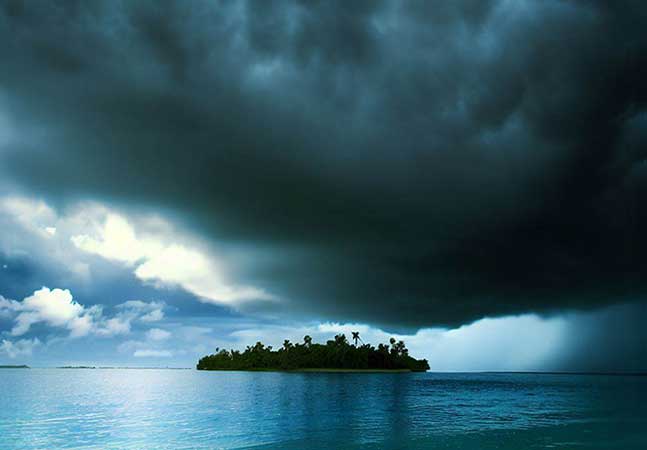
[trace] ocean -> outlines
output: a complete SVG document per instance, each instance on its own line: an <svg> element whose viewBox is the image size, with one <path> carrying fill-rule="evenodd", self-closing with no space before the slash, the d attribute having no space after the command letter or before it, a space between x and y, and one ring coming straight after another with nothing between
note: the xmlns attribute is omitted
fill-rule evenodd
<svg viewBox="0 0 647 450"><path fill-rule="evenodd" d="M647 449L647 377L625 376L482 373L468 374L424 373L396 374L209 372L191 370L135 369L1 369L0 374L0 450L77 448L82 449L375 449Z"/></svg>

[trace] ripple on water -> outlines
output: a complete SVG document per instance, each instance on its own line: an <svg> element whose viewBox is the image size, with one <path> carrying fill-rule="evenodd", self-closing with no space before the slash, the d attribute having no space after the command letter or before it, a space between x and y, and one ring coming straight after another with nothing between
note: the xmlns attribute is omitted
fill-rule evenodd
<svg viewBox="0 0 647 450"><path fill-rule="evenodd" d="M0 449L49 449L53 448L128 449L237 448L284 449L487 448L587 448L595 443L597 448L645 449L647 378L559 376L519 374L313 374L174 371L170 370L71 370L32 369L28 370L2 370L0 376Z"/></svg>

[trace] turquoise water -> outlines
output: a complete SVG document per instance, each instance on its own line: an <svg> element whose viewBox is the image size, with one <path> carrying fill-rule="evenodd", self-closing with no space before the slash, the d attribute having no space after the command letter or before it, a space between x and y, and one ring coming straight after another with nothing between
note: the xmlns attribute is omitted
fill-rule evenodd
<svg viewBox="0 0 647 450"><path fill-rule="evenodd" d="M224 449L237 448L276 449L530 449L548 448L569 449L647 449L647 377L499 374L379 374L200 372L192 370L122 370L2 369L0 373L0 449L43 449L66 448L111 449Z"/></svg>

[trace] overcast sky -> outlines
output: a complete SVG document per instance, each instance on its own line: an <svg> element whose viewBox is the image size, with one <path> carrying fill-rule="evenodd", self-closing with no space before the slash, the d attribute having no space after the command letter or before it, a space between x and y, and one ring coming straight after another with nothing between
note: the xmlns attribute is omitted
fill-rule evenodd
<svg viewBox="0 0 647 450"><path fill-rule="evenodd" d="M341 331L359 330L372 343L402 336L415 356L426 357L434 370L647 370L647 238L644 231L647 224L647 8L643 1L473 0L435 1L204 1L187 2L65 1L0 1L0 363L61 364L193 365L199 356L223 346L241 348L260 339L273 345L308 334L322 341Z"/></svg>

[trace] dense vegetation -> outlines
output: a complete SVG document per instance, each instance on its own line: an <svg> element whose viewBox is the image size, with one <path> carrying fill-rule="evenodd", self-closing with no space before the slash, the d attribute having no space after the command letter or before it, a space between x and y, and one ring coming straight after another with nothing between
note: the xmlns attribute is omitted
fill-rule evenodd
<svg viewBox="0 0 647 450"><path fill-rule="evenodd" d="M325 345L313 343L311 336L305 336L303 344L294 344L285 339L283 347L275 351L270 347L258 342L253 346L248 346L244 352L234 350L216 349L216 353L200 359L197 365L197 370L279 370L324 369L379 370L400 370L423 371L430 370L427 360L418 360L410 356L403 341L397 341L391 337L390 344L379 344L377 348L368 344L356 345L360 335L353 332L354 345L349 343L344 334L336 335L334 340L329 340Z"/></svg>

